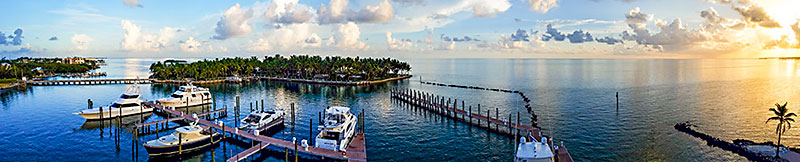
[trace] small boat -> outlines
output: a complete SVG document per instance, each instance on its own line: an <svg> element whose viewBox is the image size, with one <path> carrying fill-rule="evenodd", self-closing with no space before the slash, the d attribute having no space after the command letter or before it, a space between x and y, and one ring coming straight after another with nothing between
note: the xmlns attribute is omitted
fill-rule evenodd
<svg viewBox="0 0 800 162"><path fill-rule="evenodd" d="M244 125L238 128L250 132L256 131L260 132L270 128L275 125L279 123L283 123L284 119L284 111L280 110L269 110L265 111L258 111L250 113L247 117L241 120Z"/></svg>
<svg viewBox="0 0 800 162"><path fill-rule="evenodd" d="M346 107L333 106L326 108L324 115L324 120L323 125L319 126L320 133L316 137L315 147L323 148L338 151L345 151L353 137L355 136L355 130L358 118L350 112L350 108Z"/></svg>
<svg viewBox="0 0 800 162"><path fill-rule="evenodd" d="M150 156L164 156L175 155L181 153L188 153L193 151L202 149L217 143L221 140L221 135L216 132L206 130L196 125L198 123L196 122L190 125L177 128L173 134L146 142L143 145Z"/></svg>
<svg viewBox="0 0 800 162"><path fill-rule="evenodd" d="M83 110L80 112L74 113L88 120L99 120L106 119L115 118L119 116L126 116L144 113L152 112L153 108L143 105L140 96L140 90L138 85L133 85L126 90L117 100L107 107L94 108ZM101 108L102 110L102 116L101 113Z"/></svg>
<svg viewBox="0 0 800 162"><path fill-rule="evenodd" d="M158 99L157 102L162 105L175 108L181 107L185 107L209 104L213 103L212 97L208 88L199 87L195 86L189 83L184 86L180 86L178 90L172 94L169 98Z"/></svg>
<svg viewBox="0 0 800 162"><path fill-rule="evenodd" d="M516 152L514 160L516 162L554 162L554 154L550 147L547 143L547 138L542 137L542 142L538 142L532 137L530 137L531 141L527 142L525 137L521 137Z"/></svg>

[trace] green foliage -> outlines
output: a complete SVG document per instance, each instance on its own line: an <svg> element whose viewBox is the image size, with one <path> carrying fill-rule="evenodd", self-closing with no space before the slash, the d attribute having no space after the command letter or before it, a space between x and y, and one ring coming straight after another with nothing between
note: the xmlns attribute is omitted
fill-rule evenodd
<svg viewBox="0 0 800 162"><path fill-rule="evenodd" d="M87 64L67 64L52 62L23 62L15 60L0 60L0 63L4 63L4 65L0 66L0 78L16 78L18 79L24 77L32 78L32 77L43 74L62 73L84 73L99 67ZM38 67L41 67L42 71L32 70Z"/></svg>
<svg viewBox="0 0 800 162"><path fill-rule="evenodd" d="M370 80L375 80L393 77L398 75L402 72L406 72L412 70L409 64L394 59L384 58L373 58L331 57L309 56L305 55L285 57L277 55L273 56L266 56L260 60L256 57L244 58L227 58L211 60L203 60L187 64L154 62L150 67L150 71L154 74L151 77L159 79L169 79L178 80L188 78L192 78L195 80L210 80L219 79L232 76L252 76L254 75L263 76L310 79L347 80L351 81Z"/></svg>
<svg viewBox="0 0 800 162"><path fill-rule="evenodd" d="M8 78L6 79L0 79L0 84L13 83L17 82L17 79L13 78Z"/></svg>

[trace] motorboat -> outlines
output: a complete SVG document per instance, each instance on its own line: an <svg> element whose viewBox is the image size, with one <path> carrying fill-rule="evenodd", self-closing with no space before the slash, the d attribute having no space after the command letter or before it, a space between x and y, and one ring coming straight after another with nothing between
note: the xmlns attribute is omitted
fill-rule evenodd
<svg viewBox="0 0 800 162"><path fill-rule="evenodd" d="M88 120L98 120L115 118L119 116L123 116L136 115L136 114L152 112L153 108L148 106L143 105L143 102L140 98L140 90L138 85L134 85L127 88L127 90L115 101L107 107L92 108L84 110L74 114L80 115L82 117Z"/></svg>
<svg viewBox="0 0 800 162"><path fill-rule="evenodd" d="M247 131L257 131L259 132L270 128L280 123L283 123L284 119L284 111L280 110L268 110L264 111L258 111L252 112L245 118L241 120L242 126L238 128Z"/></svg>
<svg viewBox="0 0 800 162"><path fill-rule="evenodd" d="M332 106L325 109L323 120L323 125L319 126L320 133L315 137L315 147L323 148L338 151L345 151L350 142L355 135L357 122L358 121L357 117L350 112L350 108L337 106Z"/></svg>
<svg viewBox="0 0 800 162"><path fill-rule="evenodd" d="M526 137L521 137L520 142L516 151L514 162L551 162L555 161L554 158L554 154L552 150L550 145L547 144L547 138L542 137L542 142L536 141L536 139L531 136L529 141Z"/></svg>
<svg viewBox="0 0 800 162"><path fill-rule="evenodd" d="M158 138L144 143L143 145L150 156L165 156L174 155L182 153L187 153L205 148L220 142L222 135L214 131L204 130L202 127L198 126L196 121L190 125L177 128L172 134Z"/></svg>
<svg viewBox="0 0 800 162"><path fill-rule="evenodd" d="M157 102L162 105L175 108L182 107L187 107L208 104L214 103L210 92L208 88L199 87L195 86L190 83L184 86L180 86L177 91L172 94L169 98L158 99Z"/></svg>

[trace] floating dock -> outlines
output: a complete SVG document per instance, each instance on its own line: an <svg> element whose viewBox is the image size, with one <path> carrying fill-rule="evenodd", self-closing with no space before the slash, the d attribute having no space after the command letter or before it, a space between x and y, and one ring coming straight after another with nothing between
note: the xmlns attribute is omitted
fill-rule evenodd
<svg viewBox="0 0 800 162"><path fill-rule="evenodd" d="M235 135L252 140L262 142L253 148L250 148L227 160L230 161L240 161L252 155L268 146L274 146L283 148L297 152L329 159L343 160L348 161L367 161L365 139L363 132L363 118L359 118L360 127L358 130L362 132L357 133L354 139L352 139L351 143L348 147L346 152L335 151L311 146L305 147L301 146L299 142L295 143L288 141L261 135L256 135L246 131L241 131L235 128L227 126L219 125L210 121L199 118L195 118L188 114L162 106L153 102L145 102L146 105L157 109L165 113L169 113L179 118L197 122L200 124L213 130L222 131L223 136L226 133L231 135Z"/></svg>

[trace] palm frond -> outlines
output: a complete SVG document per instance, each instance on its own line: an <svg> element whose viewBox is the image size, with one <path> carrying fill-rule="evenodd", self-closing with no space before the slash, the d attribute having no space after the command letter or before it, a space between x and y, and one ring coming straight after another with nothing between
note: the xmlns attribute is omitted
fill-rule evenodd
<svg viewBox="0 0 800 162"><path fill-rule="evenodd" d="M765 123L766 125L769 121L773 120L777 120L779 121L782 119L779 117L772 117L768 119L767 119Z"/></svg>

